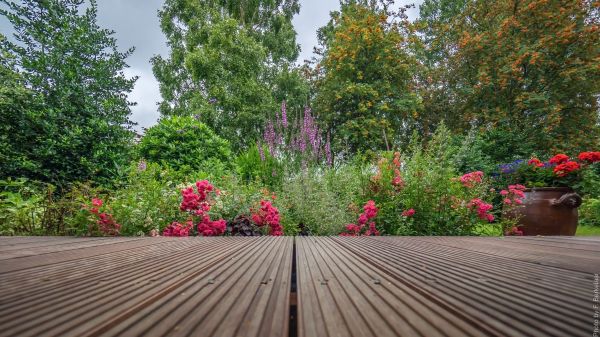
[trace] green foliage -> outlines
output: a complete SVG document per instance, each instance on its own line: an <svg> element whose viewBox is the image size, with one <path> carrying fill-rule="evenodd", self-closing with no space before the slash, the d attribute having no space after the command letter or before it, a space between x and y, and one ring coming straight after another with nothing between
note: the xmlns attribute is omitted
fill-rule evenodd
<svg viewBox="0 0 600 337"><path fill-rule="evenodd" d="M320 29L319 34L324 50L317 69L315 108L328 130L333 134L337 151L347 150L352 153L359 151L375 151L392 148L405 142L415 128L415 118L419 115L420 101L412 89L414 73L418 65L408 48L411 42L411 28L407 20L396 16L386 7L357 1L349 1L342 4L341 12L333 12L331 20L328 25Z"/></svg>
<svg viewBox="0 0 600 337"><path fill-rule="evenodd" d="M21 179L14 181L0 181L0 187L2 191L0 193L0 235L39 234L43 232L42 223L42 218L44 214L44 208L43 206L44 196L25 179Z"/></svg>
<svg viewBox="0 0 600 337"><path fill-rule="evenodd" d="M231 159L231 150L228 142L215 134L208 126L192 117L185 117L175 116L168 118L161 119L159 123L147 130L138 147L139 155L149 161L183 172L207 171L227 165Z"/></svg>
<svg viewBox="0 0 600 337"><path fill-rule="evenodd" d="M422 75L420 91L433 121L445 120L453 130L461 132L474 125L486 132L490 149L485 152L499 162L511 161L516 156L527 156L534 152L541 156L550 152L580 151L598 147L600 137L597 96L600 91L599 42L600 8L592 1L495 1L491 0L445 1L426 1L421 7L421 35L424 47L418 54L428 68Z"/></svg>
<svg viewBox="0 0 600 337"><path fill-rule="evenodd" d="M496 168L496 161L492 160L491 155L487 152L489 144L484 137L474 129L471 129L465 137L457 136L453 137L456 148L455 150L451 150L452 154L452 163L458 172L463 173L477 171L482 171L486 173L492 173Z"/></svg>
<svg viewBox="0 0 600 337"><path fill-rule="evenodd" d="M311 168L288 177L279 192L279 198L285 207L280 210L283 217L283 223L295 224L306 228L311 235L337 235L343 231L345 225L354 221L359 213L359 203L367 178L367 174L361 166L349 164L336 168Z"/></svg>
<svg viewBox="0 0 600 337"><path fill-rule="evenodd" d="M579 221L580 225L589 226L600 226L600 199L596 198L584 198L584 202L582 204L579 209L579 217L580 215Z"/></svg>
<svg viewBox="0 0 600 337"><path fill-rule="evenodd" d="M284 165L276 158L271 155L265 145L261 145L261 150L256 144L246 151L239 155L236 160L236 164L237 172L241 179L246 182L257 182L272 189L281 186L284 176Z"/></svg>
<svg viewBox="0 0 600 337"><path fill-rule="evenodd" d="M143 171L135 165L130 168L126 186L114 192L108 201L111 207L113 216L121 226L121 235L148 235L151 229L161 230L173 221L182 220L182 212L178 209L181 201L180 184L173 180L173 176L169 170L157 164L150 163Z"/></svg>
<svg viewBox="0 0 600 337"><path fill-rule="evenodd" d="M2 106L16 117L13 127L30 119L35 120L28 127L11 129L16 140L25 139L35 133L35 147L29 148L25 145L14 149L24 157L18 160L17 165L23 165L23 175L60 185L90 179L105 182L127 161L133 134L130 130L131 123L128 118L130 111L127 95L132 89L136 78L127 79L122 70L127 67L125 60L133 51L133 47L123 53L118 52L114 32L100 28L97 24L97 5L94 0L84 9L81 1L72 0L64 1L53 0L45 1L24 0L20 4L7 0L1 0L7 9L0 9L0 13L11 22L16 32L15 43L2 39L0 43L0 52L4 56L8 52L14 55L17 68L21 71L22 81L27 88L39 98L41 104L31 104L31 94L24 93L18 82L16 90L20 91L7 106ZM7 103L3 97L2 105Z"/></svg>
<svg viewBox="0 0 600 337"><path fill-rule="evenodd" d="M419 143L417 138L413 138L408 155L404 156L401 172L402 183L400 188L394 188L391 184L392 175L389 171L393 170L395 166L389 165L389 157L379 163L378 171L385 171L371 183L369 198L374 200L380 211L376 220L387 235L470 235L477 234L478 227L482 222L468 206L469 202L475 198L485 199L489 191L489 185L485 181L470 188L463 186L458 179L460 175L453 163L451 137L447 128L441 125L425 148ZM413 208L416 212L410 217L402 216L402 212Z"/></svg>
<svg viewBox="0 0 600 337"><path fill-rule="evenodd" d="M14 68L14 59L10 54L0 51L0 98L0 178L13 177L36 177L42 164L36 157L37 147L31 140L38 136L41 114L39 113L40 103L39 96L25 86L24 79ZM0 45L3 41L3 36L0 34Z"/></svg>
<svg viewBox="0 0 600 337"><path fill-rule="evenodd" d="M171 51L167 59L157 56L152 59L154 73L160 84L161 94L164 100L160 105L162 116L179 115L196 115L219 134L230 140L234 149L248 148L260 135L267 111L273 111L282 99L304 104L308 94L308 87L292 63L297 57L299 48L295 40L295 32L290 19L300 10L297 0L287 1L280 0L232 1L208 1L194 2L182 0L167 0L160 13L161 27L167 38Z"/></svg>

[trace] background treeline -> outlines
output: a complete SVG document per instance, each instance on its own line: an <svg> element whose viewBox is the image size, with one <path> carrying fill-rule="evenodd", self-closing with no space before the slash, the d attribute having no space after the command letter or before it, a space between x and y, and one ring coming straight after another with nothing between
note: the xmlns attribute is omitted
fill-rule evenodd
<svg viewBox="0 0 600 337"><path fill-rule="evenodd" d="M202 1L166 0L158 15L169 46L170 54L150 59L162 96L159 124L146 131L140 142L135 142L128 97L137 79L125 77L126 59L135 49L119 50L113 32L97 26L97 2L78 0L0 0L0 13L13 24L15 37L0 36L0 169L3 231L8 232L62 233L81 225L74 215L81 202L99 194L112 198L114 212L130 223L130 235L166 226L179 186L198 178L208 178L236 192L227 214L233 217L262 193L285 195L278 203L288 220L287 231L300 224L312 227L312 233L336 233L344 221L352 221L356 208L369 194L369 175L379 157L394 151L409 155L426 151L437 129L446 144L438 153L449 167L444 176L478 170L492 175L499 165L534 156L544 158L561 151L570 154L600 149L600 2L595 0L425 0L416 21L408 21L406 9L390 0L344 0L326 25L318 30L319 44L314 58L301 65L292 19L300 10L299 0L216 0ZM332 228L320 230L320 219L330 219ZM600 214L600 202L586 206Z"/></svg>

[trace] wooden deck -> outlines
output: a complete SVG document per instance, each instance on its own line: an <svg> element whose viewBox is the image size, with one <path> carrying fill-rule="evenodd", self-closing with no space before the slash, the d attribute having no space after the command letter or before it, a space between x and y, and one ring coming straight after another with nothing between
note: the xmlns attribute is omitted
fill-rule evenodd
<svg viewBox="0 0 600 337"><path fill-rule="evenodd" d="M515 237L493 238L465 237L374 237L148 238L1 237L0 242L0 336L341 336L499 336L563 337L592 336L594 327L594 291L600 271L600 238L552 237Z"/></svg>

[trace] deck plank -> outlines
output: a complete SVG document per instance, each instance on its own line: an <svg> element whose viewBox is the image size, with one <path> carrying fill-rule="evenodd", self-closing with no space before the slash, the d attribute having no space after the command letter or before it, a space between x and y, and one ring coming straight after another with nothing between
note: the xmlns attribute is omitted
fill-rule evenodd
<svg viewBox="0 0 600 337"><path fill-rule="evenodd" d="M301 336L393 336L460 337L464 336L537 337L591 336L593 327L592 306L594 275L600 273L600 238L546 237L318 237L113 238L0 237L0 336Z"/></svg>
<svg viewBox="0 0 600 337"><path fill-rule="evenodd" d="M598 256L591 253L599 248L600 241L588 240L582 250L574 240L555 238L541 242L540 238L505 240L500 238L400 237L365 237L355 238L338 237L334 238L297 238L298 274L300 284L320 288L317 302L310 291L303 292L299 285L299 336L325 335L340 325L364 326L371 327L369 331L353 328L343 332L350 336L388 335L407 336L435 336L434 326L447 336L590 336L592 327L591 292L594 273L600 271ZM321 318L313 313L316 306L341 313L341 318ZM316 252L328 257L319 261L319 265L306 263ZM412 300L410 306L401 308L399 302ZM328 274L321 273L322 265L329 265ZM330 278L326 285L317 283L321 278ZM402 289L404 293L398 297L396 288ZM345 303L345 298L352 298L352 304ZM541 250L544 254L529 256ZM555 251L547 250L556 243ZM373 285L373 278L378 278L377 285ZM371 326L375 321L378 332ZM418 325L419 320L428 324ZM353 311L361 312L358 316Z"/></svg>

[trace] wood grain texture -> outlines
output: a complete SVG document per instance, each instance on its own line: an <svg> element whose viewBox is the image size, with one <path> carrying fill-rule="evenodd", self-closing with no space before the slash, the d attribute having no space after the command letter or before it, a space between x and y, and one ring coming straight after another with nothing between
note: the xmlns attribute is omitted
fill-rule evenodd
<svg viewBox="0 0 600 337"><path fill-rule="evenodd" d="M0 237L0 336L323 336L422 336L575 337L592 335L594 275L600 272L600 238L554 237L293 237L136 238Z"/></svg>

